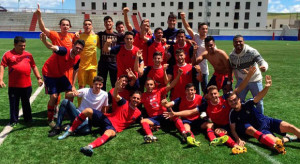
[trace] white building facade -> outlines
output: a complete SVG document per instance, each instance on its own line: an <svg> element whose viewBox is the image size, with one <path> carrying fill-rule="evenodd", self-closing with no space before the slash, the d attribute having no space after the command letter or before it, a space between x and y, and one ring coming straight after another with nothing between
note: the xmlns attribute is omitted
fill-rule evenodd
<svg viewBox="0 0 300 164"><path fill-rule="evenodd" d="M151 24L151 28L160 27L167 28L167 19L169 14L171 13L175 14L178 18L177 28L184 28L180 18L180 12L186 12L186 18L192 28L196 31L199 23L206 22L211 29L266 29L267 25L267 18L268 0L163 0L159 1L155 0L108 0L110 1L102 0L76 0L76 13L89 14L104 14L108 15L112 14L117 15L122 14L122 7L128 7L133 14L139 16L143 19L148 18Z"/></svg>

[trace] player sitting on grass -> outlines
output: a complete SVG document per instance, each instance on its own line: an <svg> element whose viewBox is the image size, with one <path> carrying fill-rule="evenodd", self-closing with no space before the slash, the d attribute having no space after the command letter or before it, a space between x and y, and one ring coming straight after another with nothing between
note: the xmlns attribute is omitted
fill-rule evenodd
<svg viewBox="0 0 300 164"><path fill-rule="evenodd" d="M161 105L161 101L165 96L176 84L178 82L181 75L183 71L180 69L178 69L178 73L177 77L173 80L169 86L158 89L156 89L156 85L154 80L149 78L150 79L147 79L145 84L146 92L142 94L142 98L141 102L143 103L144 107L146 110L148 117L141 120L141 124L146 134L144 137L144 139L146 143L155 142L157 139L153 134L150 127L158 126L165 120L162 114L166 111L166 108ZM180 131L182 134L185 130L181 120L177 118L172 121L174 121L176 126Z"/></svg>
<svg viewBox="0 0 300 164"><path fill-rule="evenodd" d="M230 107L234 109L230 114L230 127L233 135L239 145L242 146L246 143L238 136L245 134L255 137L258 141L267 146L276 149L280 153L285 154L286 152L283 143L289 140L281 140L272 133L276 133L285 136L287 132L295 134L297 136L292 136L293 140L294 139L300 138L300 129L289 123L284 121L265 116L265 115L258 111L255 105L266 95L272 83L271 76L266 75L265 81L266 79L265 88L261 91L252 99L250 99L242 104L240 99L237 95L237 93L232 93L229 95L228 102Z"/></svg>
<svg viewBox="0 0 300 164"><path fill-rule="evenodd" d="M70 97L81 97L82 99L81 105L80 105L77 110L76 107L71 101L67 99L63 100L59 108L58 116L57 119L55 127L49 132L48 137L52 137L59 134L61 131L62 122L65 115L66 114L68 114L71 124L75 119L84 109L89 108L95 109L103 112L107 110L108 108L108 93L102 90L101 89L103 85L103 78L99 76L95 76L93 80L92 88L84 88L80 89L74 92L70 92L65 96ZM81 124L81 126L77 128L76 132L83 134L89 133L91 129L89 128L88 124L88 120L85 121L85 122Z"/></svg>
<svg viewBox="0 0 300 164"><path fill-rule="evenodd" d="M116 133L122 131L133 123L140 118L141 113L137 107L140 103L141 99L141 93L137 91L132 94L129 102L122 98L118 93L118 91L121 87L121 80L117 80L115 84L115 89L113 95L114 99L117 101L118 105L117 109L112 113L108 114L104 114L100 111L91 108L87 108L80 113L78 117L77 116L72 125L63 135L58 137L59 140L63 139L67 137L73 133L77 128L80 125L88 118L91 126L95 126L105 130L103 135L95 140L91 143L86 146L81 148L79 151L88 156L91 156L93 153L93 149L100 146L106 142L110 138L115 137Z"/></svg>

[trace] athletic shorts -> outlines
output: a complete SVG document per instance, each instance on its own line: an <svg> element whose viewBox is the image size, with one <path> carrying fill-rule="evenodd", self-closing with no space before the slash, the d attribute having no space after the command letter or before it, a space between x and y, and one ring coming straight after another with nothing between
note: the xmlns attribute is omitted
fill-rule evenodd
<svg viewBox="0 0 300 164"><path fill-rule="evenodd" d="M97 73L96 70L91 69L89 70L84 70L79 68L78 75L78 85L81 86L86 87L84 86L88 85L92 87L93 83L93 80L96 75L97 77Z"/></svg>
<svg viewBox="0 0 300 164"><path fill-rule="evenodd" d="M226 74L220 74L215 72L211 78L209 82L207 87L213 85L217 86L218 90L222 89L227 83L228 79L228 75Z"/></svg>
<svg viewBox="0 0 300 164"><path fill-rule="evenodd" d="M104 130L108 130L110 129L115 131L116 133L116 129L113 126L110 120L100 111L93 109L93 113L92 118L93 119L89 120L89 124L95 127L99 127L103 130L106 131Z"/></svg>
<svg viewBox="0 0 300 164"><path fill-rule="evenodd" d="M155 126L160 126L161 122L165 121L166 119L162 116L164 115L160 115L156 116L150 118L146 118L150 120L154 123Z"/></svg>
<svg viewBox="0 0 300 164"><path fill-rule="evenodd" d="M203 119L202 119L199 118L194 120L182 119L183 124L189 124L192 128L199 129L200 129L202 124L206 122L208 122Z"/></svg>
<svg viewBox="0 0 300 164"><path fill-rule="evenodd" d="M53 78L45 76L42 77L44 77L45 89L46 94L56 94L67 91L71 91L72 90L72 86L66 76L64 76L57 78Z"/></svg>
<svg viewBox="0 0 300 164"><path fill-rule="evenodd" d="M227 134L231 134L230 124L229 126L229 124L225 125L220 125L214 124L214 129L220 128L226 130L227 132Z"/></svg>

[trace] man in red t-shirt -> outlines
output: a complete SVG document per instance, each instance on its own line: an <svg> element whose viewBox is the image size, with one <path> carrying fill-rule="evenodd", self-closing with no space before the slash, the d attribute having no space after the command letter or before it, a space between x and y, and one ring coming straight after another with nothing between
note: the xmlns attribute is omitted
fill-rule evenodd
<svg viewBox="0 0 300 164"><path fill-rule="evenodd" d="M63 135L58 138L59 140L64 139L73 133L80 124L85 121L88 116L91 127L92 126L100 127L105 130L103 135L95 140L91 143L86 146L81 148L80 151L87 156L91 156L93 153L93 149L100 146L106 142L110 138L114 137L117 132L121 132L139 119L140 119L141 111L136 107L140 104L141 98L141 93L137 91L133 93L130 97L130 101L127 101L118 94L118 91L122 86L120 78L115 84L115 89L113 93L113 97L116 101L118 105L116 110L112 113L104 114L100 111L94 109L88 108L82 111L79 115L74 121L72 125Z"/></svg>
<svg viewBox="0 0 300 164"><path fill-rule="evenodd" d="M46 93L50 95L50 99L48 102L48 122L51 123L54 118L54 113L53 107L57 101L58 95L61 92L66 92L76 89L74 89L65 75L65 71L69 70L71 68L77 69L79 65L80 57L79 55L83 49L85 44L83 40L78 40L73 44L73 48L71 49L65 47L61 47L52 44L46 40L46 34L41 33L40 38L47 48L53 50L54 53L50 56L43 66L42 73L44 77L45 82L45 86ZM76 65L76 67L73 66Z"/></svg>
<svg viewBox="0 0 300 164"><path fill-rule="evenodd" d="M19 107L19 103L20 99L21 99L24 116L24 121L27 122L33 121L32 120L30 101L29 101L32 91L30 74L32 69L38 81L40 87L43 83L43 82L33 58L31 53L25 51L26 44L26 40L21 36L16 36L14 39L14 49L6 52L3 56L1 60L0 71L0 89L6 86L3 80L4 70L7 66L9 70L9 92L8 90L10 109L10 125L13 126L18 122Z"/></svg>

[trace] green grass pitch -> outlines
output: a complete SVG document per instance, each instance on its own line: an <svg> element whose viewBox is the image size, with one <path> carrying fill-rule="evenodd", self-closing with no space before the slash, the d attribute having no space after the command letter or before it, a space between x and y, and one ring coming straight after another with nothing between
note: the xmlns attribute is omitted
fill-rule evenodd
<svg viewBox="0 0 300 164"><path fill-rule="evenodd" d="M249 139L248 149L247 153L239 155L232 155L230 150L227 146L210 147L208 141L202 133L197 133L195 138L201 141L201 147L189 147L181 143L179 134L174 130L167 132L160 130L153 133L158 137L159 141L151 144L143 144L143 134L140 126L136 124L119 134L114 138L102 146L95 149L93 157L87 157L79 152L80 147L85 146L99 136L97 132L93 134L84 136L72 136L65 140L58 141L56 137L52 138L47 137L49 129L46 122L46 111L48 96L42 91L32 105L33 119L36 121L30 126L25 126L22 117L20 123L8 136L4 142L0 147L0 163L104 163L272 163L276 162L283 163L299 163L299 158L300 142L288 143L286 145L287 154L282 156L260 144L254 139ZM258 50L269 64L269 70L262 75L272 75L273 84L264 100L265 114L272 117L282 119L300 127L300 88L300 42L280 41L246 41L246 43ZM51 52L45 48L39 40L35 39L28 39L26 50L32 53L40 71ZM0 89L0 131L9 123L9 106L7 93L8 87ZM13 39L0 39L0 55L13 48ZM233 50L232 41L216 41L218 48L225 50L228 54ZM37 82L32 73L33 93L37 87ZM4 78L4 80L7 85L8 77L6 68ZM210 74L214 73L210 67Z"/></svg>

